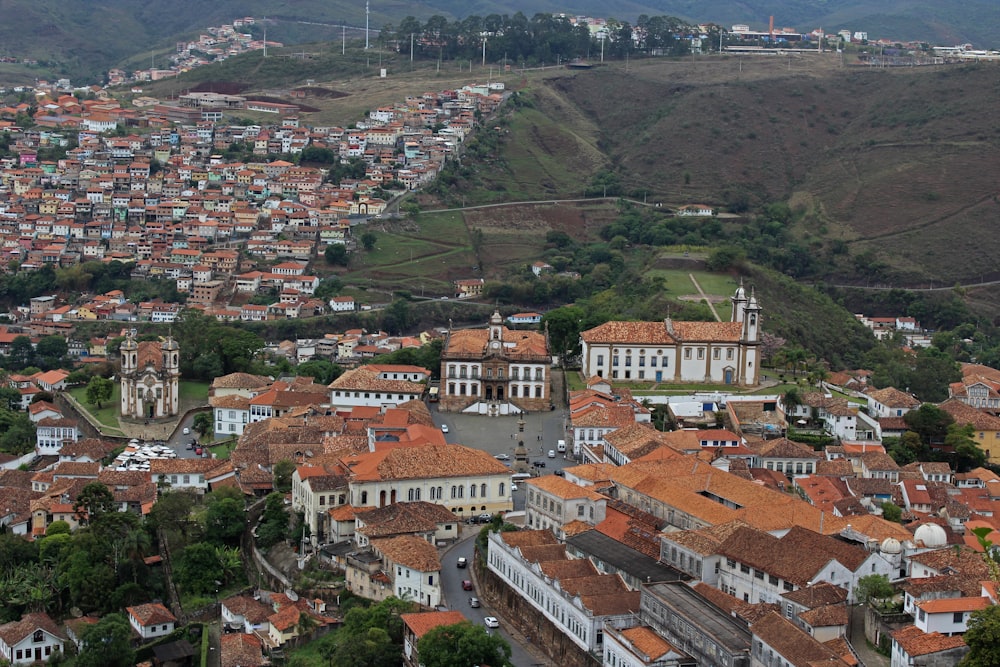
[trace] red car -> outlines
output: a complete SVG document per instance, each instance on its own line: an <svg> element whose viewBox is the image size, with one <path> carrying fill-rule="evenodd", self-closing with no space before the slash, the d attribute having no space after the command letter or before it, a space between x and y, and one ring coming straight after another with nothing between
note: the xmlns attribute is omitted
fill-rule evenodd
<svg viewBox="0 0 1000 667"><path fill-rule="evenodd" d="M465 591L469 591L473 590L473 585L471 581L469 580L463 580L462 583L462 589Z"/></svg>

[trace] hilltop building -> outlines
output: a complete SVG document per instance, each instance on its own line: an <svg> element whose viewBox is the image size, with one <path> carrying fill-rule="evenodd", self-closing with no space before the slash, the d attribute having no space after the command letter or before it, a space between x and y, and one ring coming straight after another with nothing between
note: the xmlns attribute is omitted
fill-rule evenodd
<svg viewBox="0 0 1000 667"><path fill-rule="evenodd" d="M748 297L742 283L732 298L731 322L683 322L667 319L656 322L637 322L611 321L581 333L583 373L584 377L596 376L614 381L730 384L752 386L759 384L761 307L752 289Z"/></svg>

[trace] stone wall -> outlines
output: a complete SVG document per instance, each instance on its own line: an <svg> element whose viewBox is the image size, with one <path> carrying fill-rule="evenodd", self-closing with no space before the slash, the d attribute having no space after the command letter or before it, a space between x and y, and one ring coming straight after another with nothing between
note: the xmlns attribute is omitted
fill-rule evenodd
<svg viewBox="0 0 1000 667"><path fill-rule="evenodd" d="M516 591L508 586L497 576L486 567L482 559L477 554L476 563L480 597L487 600L503 619L539 648L552 660L561 667L601 667L602 660L584 651L578 646L563 632L536 609Z"/></svg>

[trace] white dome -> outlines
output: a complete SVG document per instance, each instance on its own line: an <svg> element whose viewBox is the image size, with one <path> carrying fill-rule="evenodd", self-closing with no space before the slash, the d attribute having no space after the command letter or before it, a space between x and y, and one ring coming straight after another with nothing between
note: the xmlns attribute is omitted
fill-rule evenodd
<svg viewBox="0 0 1000 667"><path fill-rule="evenodd" d="M947 537L943 528L937 524L931 523L927 523L918 527L914 533L915 541L922 542L925 547L941 547L947 545Z"/></svg>
<svg viewBox="0 0 1000 667"><path fill-rule="evenodd" d="M902 550L902 546L899 540L889 537L882 541L880 547L880 551L887 554L899 554Z"/></svg>

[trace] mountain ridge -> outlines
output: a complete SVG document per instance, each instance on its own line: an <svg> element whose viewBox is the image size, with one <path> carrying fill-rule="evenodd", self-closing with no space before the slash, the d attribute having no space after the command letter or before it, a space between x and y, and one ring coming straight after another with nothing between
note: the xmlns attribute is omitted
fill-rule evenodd
<svg viewBox="0 0 1000 667"><path fill-rule="evenodd" d="M307 22L365 26L365 5L340 1L332 3L307 0L274 4L260 0L221 0L207 5L195 0L107 0L99 5L85 0L0 0L0 10L6 18L0 25L0 54L40 60L53 75L86 78L87 83L98 80L106 70L153 51L168 52L176 41L195 36L209 26L223 24L244 16L282 18L269 27L269 38L291 44L322 38L322 26L305 27ZM894 0L877 4L867 0L659 0L625 0L612 4L586 0L575 4L574 14L618 19L633 22L641 15L671 15L694 22L715 22L726 27L742 22L762 30L773 15L777 26L790 26L803 33L821 27L829 34L841 28L867 32L873 39L883 37L950 45L968 42L982 48L995 45L1000 31L1000 12L987 0L945 0L934 4L925 0ZM520 0L502 4L481 0L467 5L450 0L400 1L386 0L371 8L370 25L375 31L385 24L394 24L411 15L423 20L437 14L452 19L474 15L556 13L566 12L566 7L552 0L542 0L530 3ZM341 35L325 35L332 41Z"/></svg>

